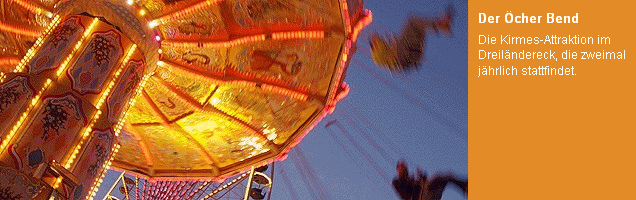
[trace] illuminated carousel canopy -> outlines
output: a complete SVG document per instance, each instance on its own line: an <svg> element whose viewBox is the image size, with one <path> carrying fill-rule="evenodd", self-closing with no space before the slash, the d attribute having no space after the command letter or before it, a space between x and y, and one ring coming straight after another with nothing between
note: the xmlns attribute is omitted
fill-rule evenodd
<svg viewBox="0 0 636 200"><path fill-rule="evenodd" d="M286 153L302 139L322 118L333 110L337 101L349 91L343 80L359 31L371 21L371 13L363 8L362 0L159 0L57 1L53 0L1 0L3 14L0 26L0 72L12 71L56 15L88 15L104 19L137 45L149 66L149 79L137 81L146 85L125 113L125 105L109 104L104 112L114 115L122 114L126 118L116 125L115 130L123 128L118 137L119 150L111 162L112 166L148 178L188 178L221 179L245 170L251 166L262 165L277 159L284 159Z"/></svg>

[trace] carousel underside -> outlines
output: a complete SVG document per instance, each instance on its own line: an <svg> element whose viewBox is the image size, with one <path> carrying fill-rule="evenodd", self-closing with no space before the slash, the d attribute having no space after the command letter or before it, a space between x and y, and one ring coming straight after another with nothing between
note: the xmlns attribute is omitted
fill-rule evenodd
<svg viewBox="0 0 636 200"><path fill-rule="evenodd" d="M97 179L111 166L147 179L181 180L188 179L220 180L247 170L285 157L287 152L301 140L322 118L333 110L338 100L346 95L348 87L343 81L358 34L371 20L371 13L363 8L362 0L106 0L99 1L62 0L0 0L0 117L8 120L0 124L0 165L31 175L42 162L51 167L58 166L75 174L87 158L99 163ZM46 121L52 112L44 104L56 104L62 120L55 127ZM33 160L33 155L39 155L40 159Z"/></svg>

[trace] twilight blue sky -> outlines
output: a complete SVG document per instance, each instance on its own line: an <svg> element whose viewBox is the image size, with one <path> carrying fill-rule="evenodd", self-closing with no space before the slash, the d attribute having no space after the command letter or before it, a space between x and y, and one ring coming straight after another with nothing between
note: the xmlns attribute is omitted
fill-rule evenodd
<svg viewBox="0 0 636 200"><path fill-rule="evenodd" d="M394 1L374 0L365 0L365 7L373 12L373 22L360 36L358 52L354 55L345 81L352 87L349 95L339 103L334 113L323 120L298 146L302 151L332 199L398 199L390 184L390 180L395 176L395 159L402 157L407 160L412 171L418 166L429 172L441 170L448 170L467 177L468 172L467 127L468 117L467 108L467 1L425 0L398 0ZM390 30L399 35L403 21L409 13L434 15L444 11L447 5L451 3L456 7L456 17L452 38L432 36L428 38L425 63L419 72L403 75L392 75L375 67L369 55L368 36L371 30L387 34ZM289 177L295 191L301 197L311 198L305 183L297 171L292 157L277 165L272 199L292 199L279 174L281 167ZM379 167L389 179L385 179L364 156L343 134L337 126L324 127L326 123L334 119L339 121ZM358 132L355 125L371 136L375 136L377 144L393 158L388 161ZM454 190L448 190L443 196L443 200L465 199L462 194ZM335 142L328 131L338 134L340 141L347 146L345 151ZM350 123L346 117L358 119ZM353 159L346 154L347 150Z"/></svg>
<svg viewBox="0 0 636 200"><path fill-rule="evenodd" d="M334 113L326 118L297 146L304 154L319 180L331 199L398 199L390 184L390 180L395 176L395 161L400 158L406 159L412 172L419 166L430 173L441 170L449 170L467 178L468 171L467 56L467 0L365 0L365 7L373 12L373 23L363 31L358 42L358 51L353 57L345 80L351 87L349 95L339 103ZM428 38L427 43L426 59L420 71L404 75L392 75L376 67L370 57L369 53L368 36L371 31L399 34L402 24L408 13L428 15L433 15L443 12L448 4L454 4L456 12L453 34L452 38L433 36ZM303 199L312 199L303 179L299 173L290 154L286 161L276 163L272 199L292 199L279 171L284 170L295 193ZM325 128L325 123L336 119L369 157L365 157L336 125ZM101 199L108 186L117 176L118 172L109 172L96 198ZM452 189L445 192L443 200L466 199L458 192ZM363 136L359 130L373 138L380 148L374 148ZM343 150L330 135L329 131L333 132L345 146ZM389 156L386 160L377 150L384 150Z"/></svg>

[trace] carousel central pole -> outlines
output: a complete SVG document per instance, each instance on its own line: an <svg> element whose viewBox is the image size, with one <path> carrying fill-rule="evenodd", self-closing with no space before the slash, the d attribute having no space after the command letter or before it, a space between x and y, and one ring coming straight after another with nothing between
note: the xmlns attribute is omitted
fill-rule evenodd
<svg viewBox="0 0 636 200"><path fill-rule="evenodd" d="M255 170L254 166L252 166L250 172L248 181L245 193L244 200L248 200L249 198L249 194L251 193L249 193L251 188L252 182L254 175Z"/></svg>
<svg viewBox="0 0 636 200"><path fill-rule="evenodd" d="M71 15L63 17L56 16L50 26L27 53L13 72L4 74L0 78L0 120L0 161L0 179L9 180L19 178L29 180L22 183L0 181L0 187L14 194L30 199L47 199L51 198L74 199L82 199L95 195L105 171L109 168L112 157L118 150L117 138L123 126L125 114L148 77L146 67L145 58L135 43L104 19L87 15ZM53 176L42 176L45 172Z"/></svg>

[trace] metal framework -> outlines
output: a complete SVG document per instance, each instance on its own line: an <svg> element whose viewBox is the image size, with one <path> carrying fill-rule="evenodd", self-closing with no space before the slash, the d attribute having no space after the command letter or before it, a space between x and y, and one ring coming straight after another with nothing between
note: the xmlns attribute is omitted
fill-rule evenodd
<svg viewBox="0 0 636 200"><path fill-rule="evenodd" d="M170 180L166 181L160 180L147 180L127 174L126 171L122 171L105 195L101 200L141 200L166 199L171 200L190 199L213 200L255 200L270 199L272 190L272 179L274 170L273 165L269 176L262 172L264 170L252 167L250 171L228 178L221 182L205 181L178 181Z"/></svg>

